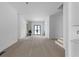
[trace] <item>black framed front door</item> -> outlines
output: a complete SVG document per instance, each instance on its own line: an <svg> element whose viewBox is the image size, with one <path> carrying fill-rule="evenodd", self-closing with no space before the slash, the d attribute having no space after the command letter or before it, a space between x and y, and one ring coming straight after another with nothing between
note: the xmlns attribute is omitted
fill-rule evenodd
<svg viewBox="0 0 79 59"><path fill-rule="evenodd" d="M34 25L34 34L36 35L40 35L41 33L41 26L39 25Z"/></svg>

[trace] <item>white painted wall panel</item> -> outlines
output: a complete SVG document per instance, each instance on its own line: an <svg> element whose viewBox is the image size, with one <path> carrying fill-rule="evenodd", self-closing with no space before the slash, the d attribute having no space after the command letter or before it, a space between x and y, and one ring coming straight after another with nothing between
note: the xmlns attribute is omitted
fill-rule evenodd
<svg viewBox="0 0 79 59"><path fill-rule="evenodd" d="M3 50L7 48L16 42L17 40L18 35L17 34L17 11L13 8L7 3L4 3L0 2L0 52Z"/></svg>

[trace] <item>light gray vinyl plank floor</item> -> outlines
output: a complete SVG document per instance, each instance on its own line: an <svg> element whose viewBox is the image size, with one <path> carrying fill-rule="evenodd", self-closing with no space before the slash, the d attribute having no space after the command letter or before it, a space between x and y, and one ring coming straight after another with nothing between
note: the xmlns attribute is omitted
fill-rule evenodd
<svg viewBox="0 0 79 59"><path fill-rule="evenodd" d="M1 57L64 57L65 56L65 52L63 48L57 45L54 41L55 40L52 40L40 37L30 37L29 39L21 40L17 42L17 43L10 47L6 50L6 54L5 52Z"/></svg>

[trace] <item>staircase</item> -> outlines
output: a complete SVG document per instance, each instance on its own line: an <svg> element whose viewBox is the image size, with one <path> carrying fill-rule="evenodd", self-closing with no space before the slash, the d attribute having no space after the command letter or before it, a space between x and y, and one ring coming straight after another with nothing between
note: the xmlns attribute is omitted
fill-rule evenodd
<svg viewBox="0 0 79 59"><path fill-rule="evenodd" d="M61 47L64 48L63 45L63 39L58 39L54 42L57 44Z"/></svg>

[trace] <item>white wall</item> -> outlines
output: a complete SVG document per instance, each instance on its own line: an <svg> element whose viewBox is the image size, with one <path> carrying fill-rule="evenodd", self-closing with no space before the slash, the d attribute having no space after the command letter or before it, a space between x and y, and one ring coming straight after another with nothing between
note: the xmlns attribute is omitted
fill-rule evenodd
<svg viewBox="0 0 79 59"><path fill-rule="evenodd" d="M23 16L21 15L19 15L19 19L20 23L18 24L20 25L19 28L20 26L19 31L20 32L19 35L20 33L19 39L22 39L26 37L27 29L27 22Z"/></svg>
<svg viewBox="0 0 79 59"><path fill-rule="evenodd" d="M49 16L44 19L45 20L44 25L45 37L49 38Z"/></svg>
<svg viewBox="0 0 79 59"><path fill-rule="evenodd" d="M59 38L63 37L63 11L60 11L56 13L52 15L51 15L49 20L50 22L50 34L49 35L51 39L54 38Z"/></svg>
<svg viewBox="0 0 79 59"><path fill-rule="evenodd" d="M70 56L73 56L73 57L79 57L79 34L77 34L77 31L79 31L79 2L73 2L73 3L71 3L71 8L70 11L72 12L70 13L70 20L71 20L71 30L72 32L71 32L71 39L70 39L70 42L71 43L70 46L71 48L70 49L71 52L70 52ZM79 32L78 33L79 33Z"/></svg>
<svg viewBox="0 0 79 59"><path fill-rule="evenodd" d="M71 35L70 34L71 29L70 31L71 26L70 13L71 3L64 3L63 8L63 32L64 44L65 52L65 56L68 56L66 57L70 56L70 41L69 40Z"/></svg>
<svg viewBox="0 0 79 59"><path fill-rule="evenodd" d="M79 31L79 3L77 1L76 3L72 3L71 10L71 15L72 23L72 27L73 31L72 29L72 36L73 34L72 38L74 39L78 39L79 38L79 34L77 34L77 31Z"/></svg>
<svg viewBox="0 0 79 59"><path fill-rule="evenodd" d="M16 42L17 40L18 35L17 34L17 13L15 9L13 8L7 3L0 2L0 52L3 50L7 48Z"/></svg>
<svg viewBox="0 0 79 59"><path fill-rule="evenodd" d="M64 27L63 25L64 32L63 30L64 34L63 32L64 36L65 50L65 55L68 56L79 57L79 34L77 34L77 31L79 31L79 15L78 17L79 13L79 3L75 2L73 3L64 3L63 13L64 15L63 19L64 21L63 20Z"/></svg>

